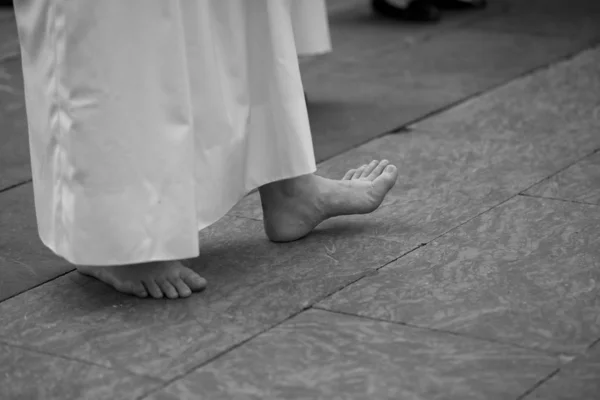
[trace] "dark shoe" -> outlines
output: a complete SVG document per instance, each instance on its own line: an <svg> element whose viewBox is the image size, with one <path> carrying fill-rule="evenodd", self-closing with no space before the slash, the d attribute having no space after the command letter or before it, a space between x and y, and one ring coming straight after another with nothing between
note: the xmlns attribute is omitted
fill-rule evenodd
<svg viewBox="0 0 600 400"><path fill-rule="evenodd" d="M450 9L454 10L467 9L481 9L487 7L487 0L430 0L435 6L441 9Z"/></svg>
<svg viewBox="0 0 600 400"><path fill-rule="evenodd" d="M404 8L396 6L388 2L388 0L372 0L371 3L372 9L376 12L384 16L395 19L408 21L429 22L435 22L440 20L441 14L438 8L428 0L413 0Z"/></svg>

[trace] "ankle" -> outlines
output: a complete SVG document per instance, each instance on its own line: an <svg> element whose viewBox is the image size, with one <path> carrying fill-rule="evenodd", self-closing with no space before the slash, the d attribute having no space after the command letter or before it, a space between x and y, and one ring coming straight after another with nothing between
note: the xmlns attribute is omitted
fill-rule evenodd
<svg viewBox="0 0 600 400"><path fill-rule="evenodd" d="M310 175L304 175L296 177L277 181L261 186L259 190L261 197L295 197L305 192L310 185L312 176Z"/></svg>
<svg viewBox="0 0 600 400"><path fill-rule="evenodd" d="M322 211L327 202L327 190L326 185L321 184L323 179L313 174L309 174L270 183L259 188L262 206L264 211L283 208L287 209L290 207L303 209L307 207L312 211L318 210Z"/></svg>

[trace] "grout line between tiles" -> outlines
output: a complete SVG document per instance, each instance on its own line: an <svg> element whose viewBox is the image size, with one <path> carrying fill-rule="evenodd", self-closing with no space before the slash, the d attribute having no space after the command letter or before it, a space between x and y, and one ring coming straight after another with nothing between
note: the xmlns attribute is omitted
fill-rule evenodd
<svg viewBox="0 0 600 400"><path fill-rule="evenodd" d="M588 350L590 350L594 348L594 347L598 345L600 346L600 338L599 338L593 342L588 348Z"/></svg>
<svg viewBox="0 0 600 400"><path fill-rule="evenodd" d="M25 289L10 296L4 299L0 300L0 304L4 302L14 298L22 294L39 287L49 283L66 275L74 271L76 269L74 268L71 269L58 275L43 282L41 282Z"/></svg>
<svg viewBox="0 0 600 400"><path fill-rule="evenodd" d="M19 188L17 187L23 186L33 181L31 180L33 179L29 179L24 181L16 183L0 189L0 194L4 192L6 192L12 189Z"/></svg>
<svg viewBox="0 0 600 400"><path fill-rule="evenodd" d="M325 308L317 305L310 308L317 310L368 320L402 326L410 328L419 329L452 336L489 343L507 346L529 351L552 357L569 356L575 356L575 354L560 352L546 351L538 348L525 346L500 340L473 335L452 331L408 323L399 321L395 321L359 314L354 314L350 312Z"/></svg>
<svg viewBox="0 0 600 400"><path fill-rule="evenodd" d="M163 389L175 382L182 379L195 371L215 361L249 342L261 335L271 330L293 318L305 311L306 307L291 314L287 317L278 322L235 344L221 351L197 365L194 366L168 380L164 381L157 387L150 390L135 398L135 400L141 400L146 398L150 395Z"/></svg>
<svg viewBox="0 0 600 400"><path fill-rule="evenodd" d="M9 347L54 358L62 359L68 361L109 370L127 374L129 375L152 380L158 383L163 382L159 379L149 375L139 374L126 369L110 367L87 360L72 357L62 354L45 351L38 348L20 344L15 344L0 337L0 344Z"/></svg>
<svg viewBox="0 0 600 400"><path fill-rule="evenodd" d="M190 368L184 372L166 381L159 387L153 389L139 396L136 400L141 400L154 393L163 389L174 382L183 378L193 372L211 363L267 332L277 327L309 309L313 308L313 305L321 301L325 298L366 277L371 275L378 269L393 262L399 258L412 252L423 246L421 245L405 252L400 256L384 264L376 269L366 271L358 277L332 292L316 298L311 301L311 303L304 306L299 310L293 313L279 321L240 342L235 344L211 357L201 363Z"/></svg>
<svg viewBox="0 0 600 400"><path fill-rule="evenodd" d="M556 375L560 372L560 368L557 368L552 372L548 375L539 381L517 398L517 400L523 400L546 382Z"/></svg>
<svg viewBox="0 0 600 400"><path fill-rule="evenodd" d="M527 195L525 192L540 184L547 181L572 167L599 152L600 151L600 147L599 147L584 155L556 171L548 176L543 178L536 182L532 184L528 187L520 191L519 194L523 195ZM530 197L534 197L533 195Z"/></svg>
<svg viewBox="0 0 600 400"><path fill-rule="evenodd" d="M581 205L594 206L598 207L600 204L598 204L586 202L574 200L563 199L559 198L542 196L538 195L534 195L523 193L519 193L519 195L518 196L531 198L540 199L544 199L553 201L557 201L567 203L571 203Z"/></svg>

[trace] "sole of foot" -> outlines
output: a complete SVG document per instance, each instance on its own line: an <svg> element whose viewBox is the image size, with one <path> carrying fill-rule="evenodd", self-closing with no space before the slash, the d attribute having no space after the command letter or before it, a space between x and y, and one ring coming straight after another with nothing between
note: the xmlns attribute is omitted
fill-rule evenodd
<svg viewBox="0 0 600 400"><path fill-rule="evenodd" d="M152 297L158 299L165 297L171 299L184 298L189 296L194 292L203 290L206 286L206 281L195 272L178 261L165 261L131 265L103 267L77 266L77 270L82 274L93 277L111 286L119 292L136 296L141 298Z"/></svg>
<svg viewBox="0 0 600 400"><path fill-rule="evenodd" d="M265 231L269 239L275 242L287 242L296 240L305 236L326 219L336 216L371 213L379 207L387 194L396 183L398 172L396 167L392 165L386 160L374 161L355 169L349 170L341 180L334 180L321 177L313 174L276 182L261 187L260 191Z"/></svg>

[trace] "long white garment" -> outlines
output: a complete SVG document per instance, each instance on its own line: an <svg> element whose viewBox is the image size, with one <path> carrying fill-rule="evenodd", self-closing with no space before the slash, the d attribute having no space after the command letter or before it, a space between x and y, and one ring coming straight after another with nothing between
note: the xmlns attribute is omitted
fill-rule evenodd
<svg viewBox="0 0 600 400"><path fill-rule="evenodd" d="M292 0L292 23L295 39L297 51L299 56L312 56L321 55L330 52L332 48L328 18L326 4L325 0Z"/></svg>
<svg viewBox="0 0 600 400"><path fill-rule="evenodd" d="M37 218L41 240L59 255L78 265L113 265L194 257L199 251L197 231L217 221L247 192L268 182L314 172L316 168L291 23L289 0L18 0L15 5L21 44Z"/></svg>

